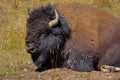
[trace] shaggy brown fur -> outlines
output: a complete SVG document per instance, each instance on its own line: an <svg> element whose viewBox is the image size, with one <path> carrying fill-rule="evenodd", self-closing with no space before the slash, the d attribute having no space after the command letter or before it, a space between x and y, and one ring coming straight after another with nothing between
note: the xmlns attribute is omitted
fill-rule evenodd
<svg viewBox="0 0 120 80"><path fill-rule="evenodd" d="M100 66L105 65L118 66L120 67L120 48L120 31L119 33L120 27L120 19L113 16L105 12L98 10L94 8L92 8L86 5L82 5L77 3L78 4L73 4L57 5L57 8L61 14L63 14L67 19L72 32L71 31L72 42L71 40L66 43L68 47L68 50L71 47L76 47L77 45L77 48L82 47L82 50L86 52L92 52L92 54L101 53L98 55L100 59L99 59L98 63L99 63L98 69L100 69ZM63 7L64 5L64 9ZM73 45L75 46L72 46Z"/></svg>

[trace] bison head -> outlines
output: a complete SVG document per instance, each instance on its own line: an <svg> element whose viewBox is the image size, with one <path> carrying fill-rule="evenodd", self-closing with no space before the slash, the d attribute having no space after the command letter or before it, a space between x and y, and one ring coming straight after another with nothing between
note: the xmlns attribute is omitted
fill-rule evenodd
<svg viewBox="0 0 120 80"><path fill-rule="evenodd" d="M63 17L52 7L50 6L52 5L49 5L45 7L41 7L37 9L34 9L33 11L29 13L27 21L26 42L26 49L28 53L30 53L34 63L35 63L38 68L37 67L37 71L43 71L43 70L51 68L51 61L50 54L50 50L55 51L55 52L58 51L60 52L64 47L64 42L65 44L66 39L68 39L70 34L70 30L66 21L64 17ZM59 45L59 50L58 48Z"/></svg>

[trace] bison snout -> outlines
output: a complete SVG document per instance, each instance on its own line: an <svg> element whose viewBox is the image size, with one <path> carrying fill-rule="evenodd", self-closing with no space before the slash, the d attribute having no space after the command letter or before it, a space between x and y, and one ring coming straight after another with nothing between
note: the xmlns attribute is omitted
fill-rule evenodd
<svg viewBox="0 0 120 80"><path fill-rule="evenodd" d="M32 54L37 52L36 51L36 50L34 45L30 44L26 46L26 48L27 52Z"/></svg>
<svg viewBox="0 0 120 80"><path fill-rule="evenodd" d="M27 47L27 51L29 52L33 52L35 48L33 47Z"/></svg>

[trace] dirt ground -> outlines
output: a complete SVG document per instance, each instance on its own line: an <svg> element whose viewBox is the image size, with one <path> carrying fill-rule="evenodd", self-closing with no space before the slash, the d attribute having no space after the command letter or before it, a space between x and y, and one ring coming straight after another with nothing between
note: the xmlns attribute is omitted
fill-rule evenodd
<svg viewBox="0 0 120 80"><path fill-rule="evenodd" d="M41 72L35 72L34 70L35 68L32 64L31 69L28 69L24 68L19 71L21 72L20 75L7 77L6 79L5 77L1 80L120 80L120 72L113 73L111 72L107 73L98 71L86 72L80 72L74 71L70 69L62 68L52 69Z"/></svg>

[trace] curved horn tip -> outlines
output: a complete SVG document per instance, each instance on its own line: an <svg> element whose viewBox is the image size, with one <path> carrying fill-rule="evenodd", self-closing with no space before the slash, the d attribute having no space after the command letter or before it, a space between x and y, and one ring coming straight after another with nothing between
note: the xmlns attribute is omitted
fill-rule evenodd
<svg viewBox="0 0 120 80"><path fill-rule="evenodd" d="M49 27L53 27L57 25L59 20L59 16L56 10L54 10L55 14L55 19L49 22Z"/></svg>

